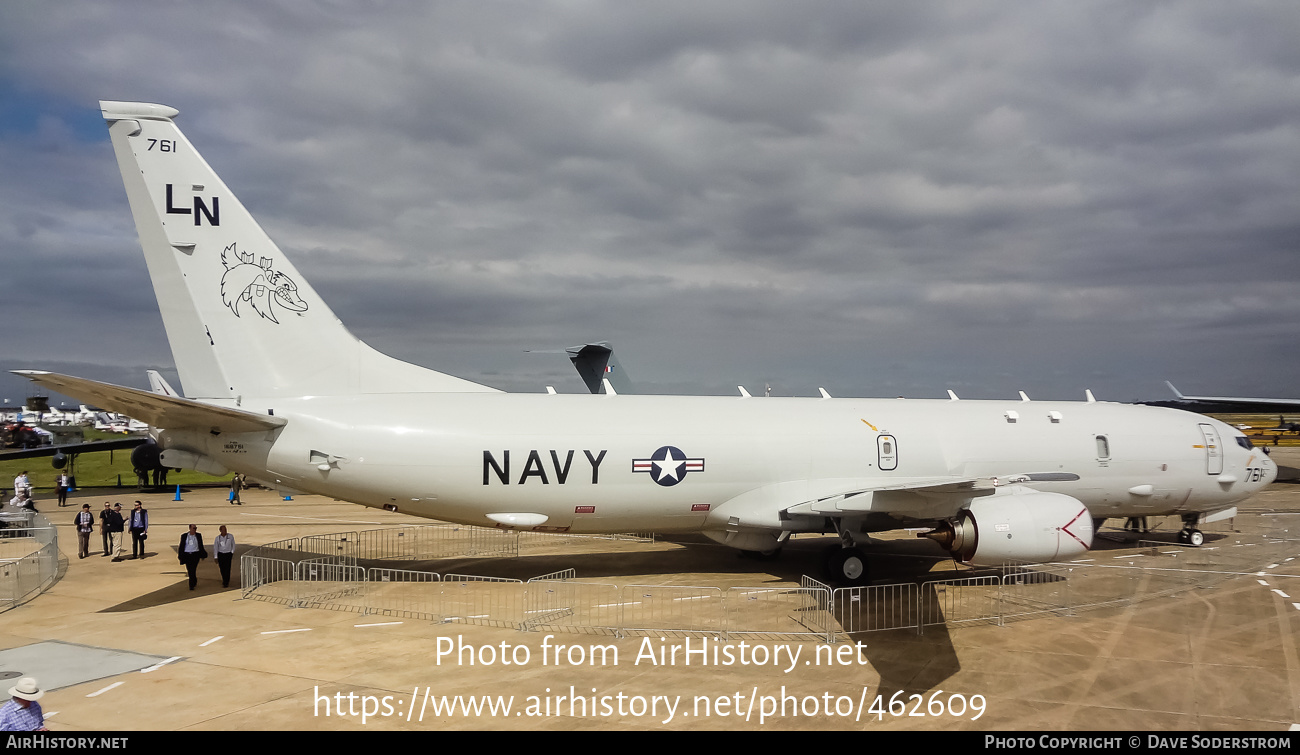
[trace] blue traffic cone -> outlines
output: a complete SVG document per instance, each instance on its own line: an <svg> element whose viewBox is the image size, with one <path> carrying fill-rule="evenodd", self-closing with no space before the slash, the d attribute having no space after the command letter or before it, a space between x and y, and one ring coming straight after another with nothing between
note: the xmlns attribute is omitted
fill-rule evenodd
<svg viewBox="0 0 1300 755"><path fill-rule="evenodd" d="M174 501L182 501L181 492L181 486L178 484L176 487L176 491Z"/></svg>

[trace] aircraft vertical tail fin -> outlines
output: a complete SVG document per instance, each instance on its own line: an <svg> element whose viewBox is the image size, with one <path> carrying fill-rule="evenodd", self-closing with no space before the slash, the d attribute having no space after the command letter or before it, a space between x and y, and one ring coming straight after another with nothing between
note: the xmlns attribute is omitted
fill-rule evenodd
<svg viewBox="0 0 1300 755"><path fill-rule="evenodd" d="M490 391L494 389L386 357L352 336L175 125L176 109L157 104L101 101L101 109L106 120L182 386L187 397L221 398L435 391Z"/></svg>
<svg viewBox="0 0 1300 755"><path fill-rule="evenodd" d="M613 354L612 346L606 342L597 342L569 348L566 352L591 393L634 393L634 389L626 373ZM609 388L604 387L608 381Z"/></svg>
<svg viewBox="0 0 1300 755"><path fill-rule="evenodd" d="M147 370L147 374L150 384L152 392L161 395L173 397L179 397L179 395L162 376L157 370Z"/></svg>

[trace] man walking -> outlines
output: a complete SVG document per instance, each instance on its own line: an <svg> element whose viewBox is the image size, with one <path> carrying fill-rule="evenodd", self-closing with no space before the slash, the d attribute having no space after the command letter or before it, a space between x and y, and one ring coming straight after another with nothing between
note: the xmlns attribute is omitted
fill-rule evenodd
<svg viewBox="0 0 1300 755"><path fill-rule="evenodd" d="M58 500L58 504L61 508L66 505L69 481L68 474L60 472L56 477L56 492Z"/></svg>
<svg viewBox="0 0 1300 755"><path fill-rule="evenodd" d="M178 548L178 554L179 562L187 568L189 588L193 592L197 583L197 566L200 560L208 557L208 553L204 547L201 533L198 533L196 525L190 523L188 533L182 535Z"/></svg>
<svg viewBox="0 0 1300 755"><path fill-rule="evenodd" d="M109 513L108 525L110 530L111 549L113 556L112 561L117 562L122 561L124 542L125 521L121 513L121 503L115 503L113 508Z"/></svg>
<svg viewBox="0 0 1300 755"><path fill-rule="evenodd" d="M223 587L229 587L235 542L233 536L228 534L226 525L220 525L220 533L214 542L216 557L222 578Z"/></svg>
<svg viewBox="0 0 1300 755"><path fill-rule="evenodd" d="M79 558L83 559L89 556L89 541L94 525L94 517L90 510L90 504L84 504L81 512L78 513L75 518L75 524L78 535L79 547Z"/></svg>
<svg viewBox="0 0 1300 755"><path fill-rule="evenodd" d="M108 526L108 519L112 512L110 502L105 501L103 510L99 513L99 520L103 545L103 556L108 556L110 552L110 536Z"/></svg>
<svg viewBox="0 0 1300 755"><path fill-rule="evenodd" d="M137 500L133 509L129 515L129 528L133 543L133 559L144 559L144 543L147 537L148 523L148 511L144 509L141 501Z"/></svg>

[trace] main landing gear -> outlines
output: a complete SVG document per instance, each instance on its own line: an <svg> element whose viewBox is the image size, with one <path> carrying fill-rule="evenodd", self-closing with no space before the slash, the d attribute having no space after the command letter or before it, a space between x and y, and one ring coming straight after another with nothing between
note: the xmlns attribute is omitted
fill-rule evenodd
<svg viewBox="0 0 1300 755"><path fill-rule="evenodd" d="M847 586L859 586L868 584L869 580L868 562L864 552L853 544L851 539L842 535L844 540L842 544L829 546L824 552L824 568L829 582Z"/></svg>
<svg viewBox="0 0 1300 755"><path fill-rule="evenodd" d="M839 519L832 519L831 522L840 538L840 544L827 547L823 553L823 566L828 581L845 586L861 586L869 583L869 571L866 555L857 545L849 531Z"/></svg>
<svg viewBox="0 0 1300 755"><path fill-rule="evenodd" d="M838 546L832 546L828 551L826 565L827 573L831 580L846 586L858 586L867 584L869 580L867 562L865 554L857 547L845 548Z"/></svg>
<svg viewBox="0 0 1300 755"><path fill-rule="evenodd" d="M1198 515L1183 516L1184 528L1178 533L1178 543L1198 547L1204 543L1204 535L1196 526L1198 519Z"/></svg>

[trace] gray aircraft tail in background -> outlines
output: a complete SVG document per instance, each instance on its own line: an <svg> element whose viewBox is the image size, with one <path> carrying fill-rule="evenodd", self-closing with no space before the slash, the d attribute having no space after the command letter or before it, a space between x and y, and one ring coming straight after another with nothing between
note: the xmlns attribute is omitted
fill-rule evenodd
<svg viewBox="0 0 1300 755"><path fill-rule="evenodd" d="M604 341L572 347L565 350L591 394L611 393L620 394L633 394L634 389L625 371L614 356L612 346Z"/></svg>

